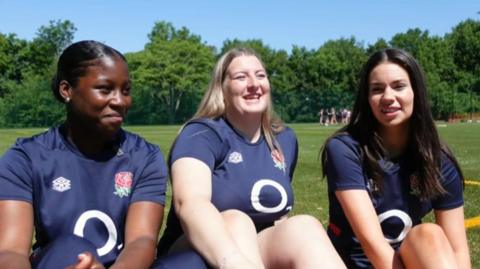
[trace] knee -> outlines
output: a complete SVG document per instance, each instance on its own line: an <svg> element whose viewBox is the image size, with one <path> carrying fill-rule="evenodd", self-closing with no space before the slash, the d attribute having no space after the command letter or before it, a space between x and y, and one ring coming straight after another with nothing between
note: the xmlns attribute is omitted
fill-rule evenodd
<svg viewBox="0 0 480 269"><path fill-rule="evenodd" d="M286 220L282 223L280 225L284 226L282 230L286 233L298 238L299 237L304 237L310 239L314 238L318 238L318 236L326 236L324 229L320 221L312 216L306 215L298 215L290 218Z"/></svg>
<svg viewBox="0 0 480 269"><path fill-rule="evenodd" d="M404 241L405 245L410 245L414 244L416 245L420 245L424 248L440 248L444 245L448 243L448 240L443 230L439 225L431 223L427 223L423 224L417 225L410 230L407 235Z"/></svg>
<svg viewBox="0 0 480 269"><path fill-rule="evenodd" d="M232 209L224 211L221 214L223 218L226 225L231 229L238 230L251 229L255 229L255 226L253 222L249 216L243 212L238 210Z"/></svg>

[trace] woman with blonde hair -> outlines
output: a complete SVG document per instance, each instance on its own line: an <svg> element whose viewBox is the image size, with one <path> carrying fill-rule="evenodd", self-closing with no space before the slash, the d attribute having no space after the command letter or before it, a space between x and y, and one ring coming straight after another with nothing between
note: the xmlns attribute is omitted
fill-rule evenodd
<svg viewBox="0 0 480 269"><path fill-rule="evenodd" d="M167 227L158 247L159 255L170 253L158 261L157 268L206 268L206 264L214 268L346 268L329 240L320 222L314 218L306 215L287 217L293 206L293 193L291 182L297 159L297 140L293 131L282 123L272 110L270 86L266 70L260 59L253 51L243 48L236 48L229 51L220 58L216 66L208 89L193 119L186 123L173 145L169 162L171 170L173 194L173 207L168 216ZM198 258L198 253L203 259Z"/></svg>

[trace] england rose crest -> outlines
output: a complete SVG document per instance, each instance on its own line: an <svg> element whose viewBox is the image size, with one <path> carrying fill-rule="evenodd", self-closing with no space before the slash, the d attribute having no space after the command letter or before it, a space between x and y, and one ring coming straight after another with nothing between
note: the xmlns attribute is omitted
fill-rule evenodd
<svg viewBox="0 0 480 269"><path fill-rule="evenodd" d="M133 179L133 174L130 172L120 172L115 175L115 190L114 194L120 197L120 198L127 197L130 195Z"/></svg>
<svg viewBox="0 0 480 269"><path fill-rule="evenodd" d="M275 167L281 170L285 173L285 168L286 166L285 161L283 155L276 149L271 152L271 156L274 163L274 167Z"/></svg>

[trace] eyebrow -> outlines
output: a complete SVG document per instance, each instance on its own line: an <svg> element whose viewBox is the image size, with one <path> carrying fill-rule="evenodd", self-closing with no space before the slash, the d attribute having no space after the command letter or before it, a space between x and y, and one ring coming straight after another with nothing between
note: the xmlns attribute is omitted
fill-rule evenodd
<svg viewBox="0 0 480 269"><path fill-rule="evenodd" d="M397 79L391 82L392 83L387 83L375 81L367 83L370 85L382 85L394 83L404 82L408 82L408 80L406 79L400 78L402 79Z"/></svg>

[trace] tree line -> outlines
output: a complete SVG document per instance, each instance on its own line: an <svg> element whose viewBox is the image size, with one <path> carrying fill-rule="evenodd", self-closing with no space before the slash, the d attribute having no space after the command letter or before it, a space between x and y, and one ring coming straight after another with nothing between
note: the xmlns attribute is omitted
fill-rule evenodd
<svg viewBox="0 0 480 269"><path fill-rule="evenodd" d="M185 27L175 28L170 22L160 21L154 24L143 50L125 54L129 65L132 82L133 105L126 120L126 124L176 124L184 122L192 116L206 88L215 60L226 51L235 46L246 46L254 49L262 58L267 68L271 84L275 110L286 122L309 122L318 120L318 113L321 108L351 108L355 96L357 81L361 67L371 53L381 48L394 47L405 49L418 59L426 74L432 111L436 119L443 120L480 111L480 21L468 19L452 28L451 32L439 37L418 28L394 35L391 40L379 39L373 44L366 45L354 37L329 40L315 50L296 45L289 51L272 49L260 39L242 40L226 40L220 49L209 45L198 36ZM30 41L19 38L14 34L0 34L0 127L20 127L49 126L60 123L64 116L63 104L58 103L53 97L50 88L51 79L54 73L56 60L63 49L72 43L77 28L68 20L57 20L39 28L35 37Z"/></svg>

